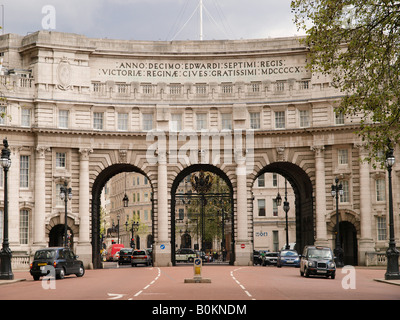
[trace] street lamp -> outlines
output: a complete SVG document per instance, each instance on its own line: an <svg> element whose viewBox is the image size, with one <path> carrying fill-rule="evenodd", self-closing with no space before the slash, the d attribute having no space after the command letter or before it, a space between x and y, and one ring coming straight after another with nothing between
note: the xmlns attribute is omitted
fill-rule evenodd
<svg viewBox="0 0 400 320"><path fill-rule="evenodd" d="M123 205L125 208L128 207L129 199L126 193L125 194L122 201L123 201Z"/></svg>
<svg viewBox="0 0 400 320"><path fill-rule="evenodd" d="M6 137L3 141L4 148L2 149L0 161L4 171L4 223L3 241L2 248L0 252L0 280L13 280L14 278L11 265L12 253L9 247L8 232L8 177L8 171L11 165L11 161L10 156L11 153L8 147L8 142Z"/></svg>
<svg viewBox="0 0 400 320"><path fill-rule="evenodd" d="M396 280L400 279L399 266L398 262L399 256L399 252L396 247L394 232L394 220L393 209L392 186L392 168L395 162L394 151L389 144L389 149L386 154L386 159L385 164L387 168L388 172L389 186L389 226L390 230L389 247L386 253L387 257L387 270L385 274L385 280Z"/></svg>
<svg viewBox="0 0 400 320"><path fill-rule="evenodd" d="M343 196L343 189L342 184L339 184L339 180L336 176L335 180L335 184L332 184L331 189L331 193L332 197L336 197L336 241L335 246L334 253L336 257L336 265L338 268L343 267L344 263L343 262L343 250L341 247L340 238L339 217L339 211L338 207L339 201L339 196Z"/></svg>
<svg viewBox="0 0 400 320"><path fill-rule="evenodd" d="M68 200L72 200L72 190L71 188L67 188L68 185L66 181L65 181L63 186L60 189L60 199L64 201L65 205L65 215L64 234L64 246L67 247L68 247L68 236L67 232L68 228L67 219L67 204Z"/></svg>
<svg viewBox="0 0 400 320"><path fill-rule="evenodd" d="M118 240L117 242L119 245L120 241L120 229L119 231L120 227L120 214L117 214L117 219L118 223L117 226Z"/></svg>
<svg viewBox="0 0 400 320"><path fill-rule="evenodd" d="M132 241L134 238L134 232L137 232L139 228L139 222L133 221L132 220L131 229L129 231L131 231L131 248L134 248L134 242ZM128 225L129 225L127 220L125 223L126 232L127 230L128 232Z"/></svg>
<svg viewBox="0 0 400 320"><path fill-rule="evenodd" d="M289 203L287 200L287 179L285 179L285 200L283 206L284 212L285 210L286 222L286 250L288 250L290 248L289 243L288 220L288 212L290 208Z"/></svg>

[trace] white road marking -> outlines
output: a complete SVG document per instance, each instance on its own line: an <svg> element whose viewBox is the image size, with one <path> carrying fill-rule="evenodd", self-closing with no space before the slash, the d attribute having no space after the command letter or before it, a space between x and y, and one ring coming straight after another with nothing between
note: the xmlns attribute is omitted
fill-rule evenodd
<svg viewBox="0 0 400 320"><path fill-rule="evenodd" d="M232 278L244 291L250 298L252 298L252 300L256 300L254 297L253 299L252 296L240 282L240 281L236 280L238 279L234 277L234 272L235 272L245 267L240 267L242 268L238 268L230 272L230 274Z"/></svg>

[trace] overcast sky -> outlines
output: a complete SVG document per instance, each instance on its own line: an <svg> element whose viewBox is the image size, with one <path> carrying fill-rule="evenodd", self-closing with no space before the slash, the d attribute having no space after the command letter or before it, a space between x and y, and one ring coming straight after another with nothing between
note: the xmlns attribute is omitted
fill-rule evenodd
<svg viewBox="0 0 400 320"><path fill-rule="evenodd" d="M4 32L25 35L49 27L52 22L55 31L81 34L94 38L103 38L133 40L159 40L163 41L180 40L199 40L200 28L199 10L195 11L199 4L200 0L28 0L2 0L0 10L4 7ZM288 36L299 35L293 23L293 17L290 7L290 0L203 0L204 7L203 14L203 28L204 40L225 39L249 39Z"/></svg>

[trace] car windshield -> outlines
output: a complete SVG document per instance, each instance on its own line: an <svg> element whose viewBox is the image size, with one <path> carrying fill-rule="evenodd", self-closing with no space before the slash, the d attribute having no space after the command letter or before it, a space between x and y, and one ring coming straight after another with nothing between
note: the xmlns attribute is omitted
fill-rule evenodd
<svg viewBox="0 0 400 320"><path fill-rule="evenodd" d="M309 251L309 258L324 259L332 259L332 255L331 250L327 249L313 249Z"/></svg>
<svg viewBox="0 0 400 320"><path fill-rule="evenodd" d="M281 256L298 256L297 252L293 251L282 251L281 254Z"/></svg>
<svg viewBox="0 0 400 320"><path fill-rule="evenodd" d="M130 249L121 249L120 252L120 254L129 254L133 251Z"/></svg>
<svg viewBox="0 0 400 320"><path fill-rule="evenodd" d="M56 251L54 250L41 250L36 252L34 258L35 260L46 259L53 259L55 257L56 253Z"/></svg>

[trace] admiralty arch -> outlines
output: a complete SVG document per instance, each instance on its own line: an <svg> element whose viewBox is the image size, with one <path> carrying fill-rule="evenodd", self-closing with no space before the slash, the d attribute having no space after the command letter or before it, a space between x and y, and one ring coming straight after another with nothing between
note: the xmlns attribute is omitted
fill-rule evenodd
<svg viewBox="0 0 400 320"><path fill-rule="evenodd" d="M384 257L388 242L387 175L385 170L359 160L368 154L356 133L360 118L349 118L335 112L335 106L342 93L331 87L329 78L306 71L307 50L296 37L257 40L156 42L91 39L81 35L42 31L25 36L6 34L0 37L2 95L0 137L8 139L12 163L9 172L9 240L14 259L31 256L36 249L52 245L50 239L65 223L65 207L59 196L60 187L66 184L74 194L67 207L67 225L74 238L74 251L89 266L100 268L100 195L107 181L118 173L135 172L143 174L151 184L153 253L155 266L172 265L175 249L172 240L177 183L186 175L204 170L214 173L226 182L230 189L232 240L232 263L236 265L251 265L254 241L253 190L254 181L263 173L277 173L285 177L293 190L296 202L291 206L295 216L296 247L300 252L306 244L335 245L336 219L336 203L331 194L331 187L337 177L344 188L338 208L343 245L357 265L378 264ZM400 167L396 164L393 171L395 230L399 235ZM1 175L0 208L4 208L3 179Z"/></svg>

